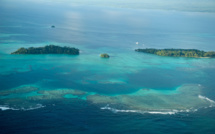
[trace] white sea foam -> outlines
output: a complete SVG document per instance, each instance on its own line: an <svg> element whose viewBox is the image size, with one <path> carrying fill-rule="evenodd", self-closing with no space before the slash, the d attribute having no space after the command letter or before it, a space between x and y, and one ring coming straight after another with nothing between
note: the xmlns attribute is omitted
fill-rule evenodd
<svg viewBox="0 0 215 134"><path fill-rule="evenodd" d="M198 95L199 98L205 100L206 100L214 104L215 104L215 101L212 100L204 96L200 95Z"/></svg>
<svg viewBox="0 0 215 134"><path fill-rule="evenodd" d="M145 114L145 113L154 114L167 114L172 115L178 113L184 113L195 112L199 110L197 109L193 107L192 107L188 109L183 110L169 109L165 109L153 110L149 111L135 110L129 110L119 109L113 108L108 105L104 106L106 107L101 107L102 110L109 110L115 113L122 112L138 113ZM203 108L205 108L214 107L215 105L215 101L208 98L204 96L200 95L198 95L198 99L199 98L208 102L209 102L209 105L205 107L201 107Z"/></svg>
<svg viewBox="0 0 215 134"><path fill-rule="evenodd" d="M19 109L15 109L10 107L6 105L0 105L0 110L4 111L7 110L17 110Z"/></svg>
<svg viewBox="0 0 215 134"><path fill-rule="evenodd" d="M27 108L21 108L21 110L28 111L29 110L33 110L45 107L46 106L44 106L41 104L37 104L36 106Z"/></svg>
<svg viewBox="0 0 215 134"><path fill-rule="evenodd" d="M109 110L115 113L122 112L138 113L145 114L147 113L152 114L166 114L164 115L169 114L170 115L175 114L180 111L176 110L170 110L166 111L168 110L164 111L149 111L135 110L123 110L112 108L108 105L104 106L106 107L101 107L102 110Z"/></svg>
<svg viewBox="0 0 215 134"><path fill-rule="evenodd" d="M156 111L148 112L150 111L146 112L146 113L153 114L169 114L170 115L178 113L176 112L154 112Z"/></svg>
<svg viewBox="0 0 215 134"><path fill-rule="evenodd" d="M150 111L134 110L123 110L112 108L108 105L104 106L106 107L102 107L99 109L105 110L109 110L115 113L122 112L138 113L143 114L148 114L146 113L151 114L158 114L169 115L173 115L177 113L183 113L194 112L198 111L198 109L194 109L192 108L184 110L168 109L163 109Z"/></svg>
<svg viewBox="0 0 215 134"><path fill-rule="evenodd" d="M200 95L198 95L199 98L203 100L205 100L209 102L210 102L210 106L209 107L214 107L215 105L215 101L212 100L204 96ZM207 108L208 108L208 107L204 107Z"/></svg>
<svg viewBox="0 0 215 134"><path fill-rule="evenodd" d="M36 104L36 106L27 108L21 107L23 108L16 108L10 107L6 105L0 105L0 110L4 111L7 110L23 110L24 111L33 110L45 107L46 106L44 106L41 104Z"/></svg>

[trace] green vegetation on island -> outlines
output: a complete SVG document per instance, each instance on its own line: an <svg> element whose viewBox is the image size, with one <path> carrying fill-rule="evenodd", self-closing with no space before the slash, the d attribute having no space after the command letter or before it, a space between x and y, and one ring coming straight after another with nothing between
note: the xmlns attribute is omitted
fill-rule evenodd
<svg viewBox="0 0 215 134"><path fill-rule="evenodd" d="M79 53L79 49L75 48L69 47L64 46L64 47L52 45L46 45L48 46L41 47L37 47L23 48L23 47L18 49L17 51L10 53L13 54L63 54L78 55Z"/></svg>
<svg viewBox="0 0 215 134"><path fill-rule="evenodd" d="M134 51L147 53L154 54L161 56L165 56L180 57L194 57L198 58L207 57L215 57L215 53L214 51L210 51L208 52L202 51L195 49L157 49L152 48L148 48L144 49L137 49Z"/></svg>
<svg viewBox="0 0 215 134"><path fill-rule="evenodd" d="M108 54L104 53L105 54L100 54L100 57L105 58L109 58L110 56Z"/></svg>

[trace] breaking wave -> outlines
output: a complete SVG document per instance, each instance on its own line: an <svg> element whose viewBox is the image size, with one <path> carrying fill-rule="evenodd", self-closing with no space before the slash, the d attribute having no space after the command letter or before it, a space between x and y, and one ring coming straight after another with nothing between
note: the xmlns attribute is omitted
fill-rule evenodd
<svg viewBox="0 0 215 134"><path fill-rule="evenodd" d="M2 105L0 105L0 109L3 111L8 110L17 110L19 109L12 108L8 106Z"/></svg>
<svg viewBox="0 0 215 134"><path fill-rule="evenodd" d="M18 108L10 107L6 105L0 105L0 110L4 111L7 110L23 110L24 111L33 110L45 107L46 106L44 106L41 104L37 104L33 107L32 107L24 108L25 107Z"/></svg>
<svg viewBox="0 0 215 134"><path fill-rule="evenodd" d="M199 111L197 110L199 109L189 108L191 109L181 110L172 109L174 110L166 109L165 109L150 111L134 110L126 110L113 108L109 106L109 105L108 103L105 107L101 107L100 109L105 110L109 110L115 113L122 112L137 113L144 114L148 113L149 114L156 114L171 115L178 113L193 112ZM211 104L207 107L205 107L203 108L214 107L215 105L215 101L212 100L204 96L200 95L198 95L198 99L199 98L203 100L207 101Z"/></svg>
<svg viewBox="0 0 215 134"><path fill-rule="evenodd" d="M149 114L160 114L167 115L167 114L171 115L175 114L179 112L190 112L191 110L192 109L188 110L167 110L153 111L149 111L135 110L123 110L112 108L108 105L104 106L106 107L101 107L102 110L109 110L115 113L121 112L125 112L136 113L144 114L148 113ZM196 110L197 112L197 109Z"/></svg>
<svg viewBox="0 0 215 134"><path fill-rule="evenodd" d="M215 101L212 100L204 96L200 95L198 95L199 98L203 100L205 100L209 102L210 102L210 106L208 107L211 107L215 106Z"/></svg>

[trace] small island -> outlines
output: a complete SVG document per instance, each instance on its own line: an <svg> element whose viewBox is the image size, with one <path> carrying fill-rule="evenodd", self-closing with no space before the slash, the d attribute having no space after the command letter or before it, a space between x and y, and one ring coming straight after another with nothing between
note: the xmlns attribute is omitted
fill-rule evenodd
<svg viewBox="0 0 215 134"><path fill-rule="evenodd" d="M151 48L148 48L144 49L137 49L134 51L148 53L157 55L162 56L180 57L189 57L202 58L206 57L210 58L214 58L215 57L215 53L214 51L210 51L208 52L202 51L195 49L157 49Z"/></svg>
<svg viewBox="0 0 215 134"><path fill-rule="evenodd" d="M53 26L52 24L51 28L55 28L54 24Z"/></svg>
<svg viewBox="0 0 215 134"><path fill-rule="evenodd" d="M17 51L10 53L13 54L62 54L77 55L79 54L79 49L75 48L69 47L64 46L64 47L52 45L46 45L48 46L41 47L37 47L23 48L23 47L18 49Z"/></svg>
<svg viewBox="0 0 215 134"><path fill-rule="evenodd" d="M100 54L100 57L105 58L109 58L110 56L108 54L104 53L105 54Z"/></svg>

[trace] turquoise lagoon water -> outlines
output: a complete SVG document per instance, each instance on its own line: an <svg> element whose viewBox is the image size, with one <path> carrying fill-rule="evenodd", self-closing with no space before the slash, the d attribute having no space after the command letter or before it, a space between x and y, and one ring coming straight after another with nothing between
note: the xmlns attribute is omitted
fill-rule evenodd
<svg viewBox="0 0 215 134"><path fill-rule="evenodd" d="M205 58L188 58L166 57L134 52L134 48L193 48L208 51L215 50L214 42L215 38L214 26L215 20L214 13L202 12L190 12L176 11L117 8L101 6L74 6L48 3L44 4L36 3L28 3L12 6L6 2L1 5L0 20L0 105L1 133L51 133L108 133L112 132L137 133L213 133L215 129L214 123L215 89L214 79L215 73L215 59ZM9 55L19 47L43 46L48 44L76 47L81 51L80 56L62 55ZM111 57L107 59L100 58L99 53L109 53ZM54 24L57 28L49 28Z"/></svg>

